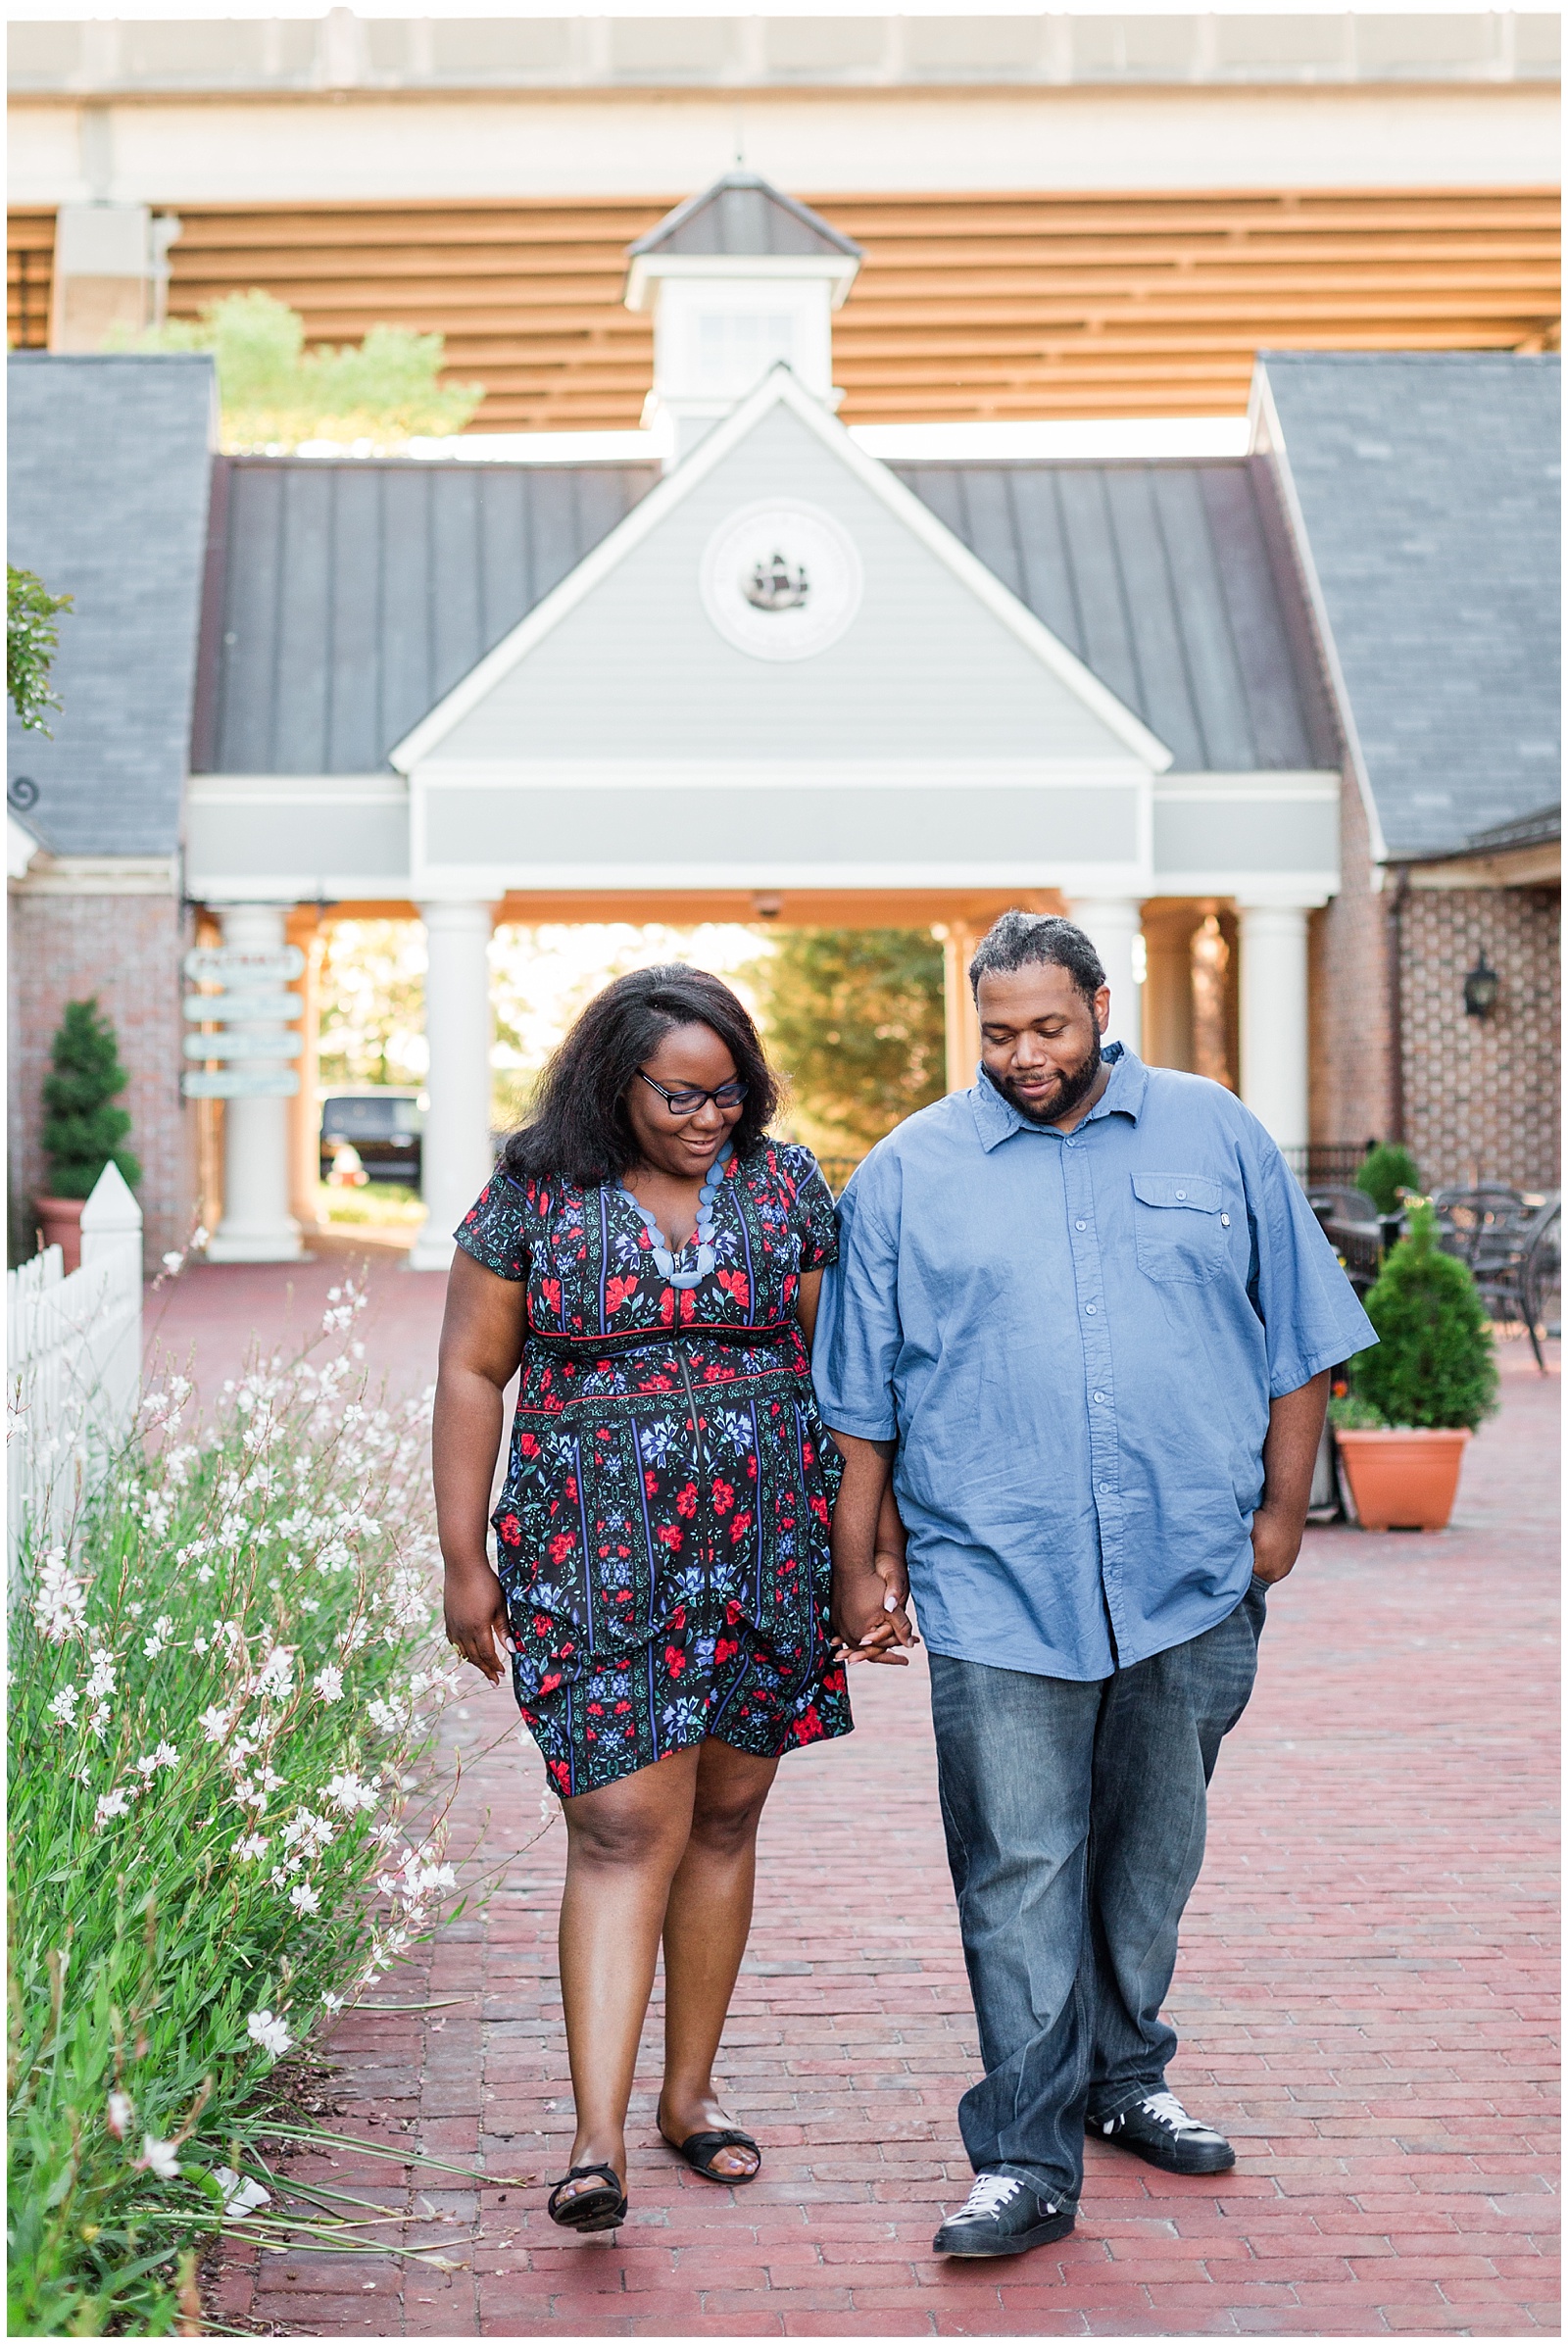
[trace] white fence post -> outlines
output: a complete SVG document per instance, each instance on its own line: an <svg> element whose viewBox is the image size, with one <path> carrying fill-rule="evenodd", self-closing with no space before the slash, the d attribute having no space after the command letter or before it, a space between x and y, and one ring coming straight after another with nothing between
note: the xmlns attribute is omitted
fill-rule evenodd
<svg viewBox="0 0 1568 2344"><path fill-rule="evenodd" d="M51 1247L7 1276L8 1457L7 1529L9 1568L13 1588L24 1537L39 1546L60 1536L132 1424L139 1395L142 1317L142 1212L118 1169L110 1163L82 1210L82 1263L67 1278L59 1247Z"/></svg>

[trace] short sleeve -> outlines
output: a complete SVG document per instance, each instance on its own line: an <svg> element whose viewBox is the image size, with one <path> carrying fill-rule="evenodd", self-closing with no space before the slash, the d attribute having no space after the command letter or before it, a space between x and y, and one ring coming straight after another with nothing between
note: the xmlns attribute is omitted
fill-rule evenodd
<svg viewBox="0 0 1568 2344"><path fill-rule="evenodd" d="M526 1192L498 1169L454 1234L455 1243L478 1263L500 1277L515 1282L524 1280L529 1272L526 1234L529 1211Z"/></svg>
<svg viewBox="0 0 1568 2344"><path fill-rule="evenodd" d="M808 1149L803 1148L792 1151L796 1160L792 1167L798 1179L796 1213L801 1243L800 1269L804 1272L817 1271L837 1261L839 1254L839 1237L836 1207L821 1169Z"/></svg>
<svg viewBox="0 0 1568 2344"><path fill-rule="evenodd" d="M899 1232L870 1192L875 1168L861 1167L838 1205L842 1252L824 1279L812 1351L812 1374L821 1412L829 1429L870 1441L890 1441L898 1436L895 1371L903 1344L898 1296Z"/></svg>
<svg viewBox="0 0 1568 2344"><path fill-rule="evenodd" d="M1271 1138L1258 1126L1245 1170L1255 1256L1251 1289L1265 1335L1271 1399L1296 1391L1322 1371L1376 1343L1378 1339L1301 1188Z"/></svg>

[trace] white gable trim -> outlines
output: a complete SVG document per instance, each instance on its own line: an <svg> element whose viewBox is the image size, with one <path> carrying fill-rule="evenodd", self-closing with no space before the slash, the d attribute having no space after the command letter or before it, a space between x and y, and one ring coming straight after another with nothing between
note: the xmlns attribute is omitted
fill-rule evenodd
<svg viewBox="0 0 1568 2344"><path fill-rule="evenodd" d="M785 405L950 570L989 611L1118 739L1146 771L1164 772L1174 756L885 465L863 452L819 402L804 391L788 367L780 364L604 540L391 751L391 763L406 774L431 755L462 720L722 463L771 407Z"/></svg>
<svg viewBox="0 0 1568 2344"><path fill-rule="evenodd" d="M1316 567L1292 468L1289 452L1264 362L1256 361L1250 398L1250 439L1252 450L1268 455L1273 460L1301 574L1321 645L1351 767L1368 824L1373 892L1380 892L1388 849L1327 606Z"/></svg>

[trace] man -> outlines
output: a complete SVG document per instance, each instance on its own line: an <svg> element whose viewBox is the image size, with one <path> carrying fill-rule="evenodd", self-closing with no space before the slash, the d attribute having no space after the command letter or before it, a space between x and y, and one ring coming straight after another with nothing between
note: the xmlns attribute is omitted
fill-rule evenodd
<svg viewBox="0 0 1568 2344"><path fill-rule="evenodd" d="M978 1083L909 1118L874 1149L842 1199L840 1261L825 1280L813 1364L824 1415L847 1461L833 1534L837 1631L868 1659L909 1639L895 1564L877 1550L877 1518L890 1468L908 1542L908 1576L928 1651L943 1816L986 2075L961 2100L960 2127L977 2178L966 2205L936 2233L936 2251L972 2256L1015 2254L1069 2232L1081 2187L1085 2127L1170 2173L1216 2173L1235 2163L1230 2142L1187 2114L1163 2080L1177 2038L1160 2014L1175 1963L1178 1924L1202 1860L1206 1787L1219 1746L1250 1695L1267 1587L1289 1574L1299 1548L1332 1366L1376 1340L1279 1148L1241 1101L1215 1083L1144 1065L1120 1044L1101 1049L1110 999L1092 942L1069 922L1012 911L981 942L970 968L983 1037Z"/></svg>

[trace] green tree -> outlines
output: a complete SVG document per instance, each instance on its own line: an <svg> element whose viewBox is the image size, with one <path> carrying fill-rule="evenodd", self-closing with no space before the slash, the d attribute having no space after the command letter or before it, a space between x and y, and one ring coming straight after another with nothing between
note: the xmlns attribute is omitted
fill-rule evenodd
<svg viewBox="0 0 1568 2344"><path fill-rule="evenodd" d="M417 436L461 432L481 404L483 385L440 383L444 337L387 324L371 325L360 346L306 348L302 316L261 289L232 293L205 306L196 320L172 320L120 342L120 346L154 352L211 352L218 370L224 447L232 451L293 448L308 440L367 441L383 450Z"/></svg>
<svg viewBox="0 0 1568 2344"><path fill-rule="evenodd" d="M52 596L34 573L8 565L8 696L22 726L49 735L47 712L60 709L62 704L52 688L52 664L58 646L58 616L73 608L73 596Z"/></svg>
<svg viewBox="0 0 1568 2344"><path fill-rule="evenodd" d="M1403 1148L1383 1142L1370 1149L1356 1173L1354 1185L1374 1201L1380 1213L1389 1214L1397 1210L1400 1190L1414 1192L1419 1189L1419 1176L1415 1160Z"/></svg>
<svg viewBox="0 0 1568 2344"><path fill-rule="evenodd" d="M423 999L426 958L422 935L415 924L404 920L338 921L328 932L320 969L320 1081L325 1084L408 1087L422 1083L427 1063L423 1033Z"/></svg>
<svg viewBox="0 0 1568 2344"><path fill-rule="evenodd" d="M1357 1354L1350 1367L1355 1396L1377 1410L1384 1421L1396 1427L1474 1429L1497 1407L1497 1374L1490 1326L1471 1272L1463 1262L1438 1248L1434 1208L1422 1200L1411 1207L1408 1234L1391 1250L1364 1305L1380 1340L1377 1347Z"/></svg>
<svg viewBox="0 0 1568 2344"><path fill-rule="evenodd" d="M141 1164L122 1145L130 1130L130 1116L113 1103L129 1080L119 1060L116 1031L95 999L69 1002L52 1046L52 1070L41 1088L44 1110L42 1146L49 1164L50 1194L67 1198L87 1198L108 1162L114 1161L126 1182L134 1186L141 1180Z"/></svg>
<svg viewBox="0 0 1568 2344"><path fill-rule="evenodd" d="M797 1122L806 1137L826 1150L863 1151L913 1111L940 1097L946 1085L942 950L924 930L796 929L780 934L775 951L749 970L772 1057L792 1082Z"/></svg>

